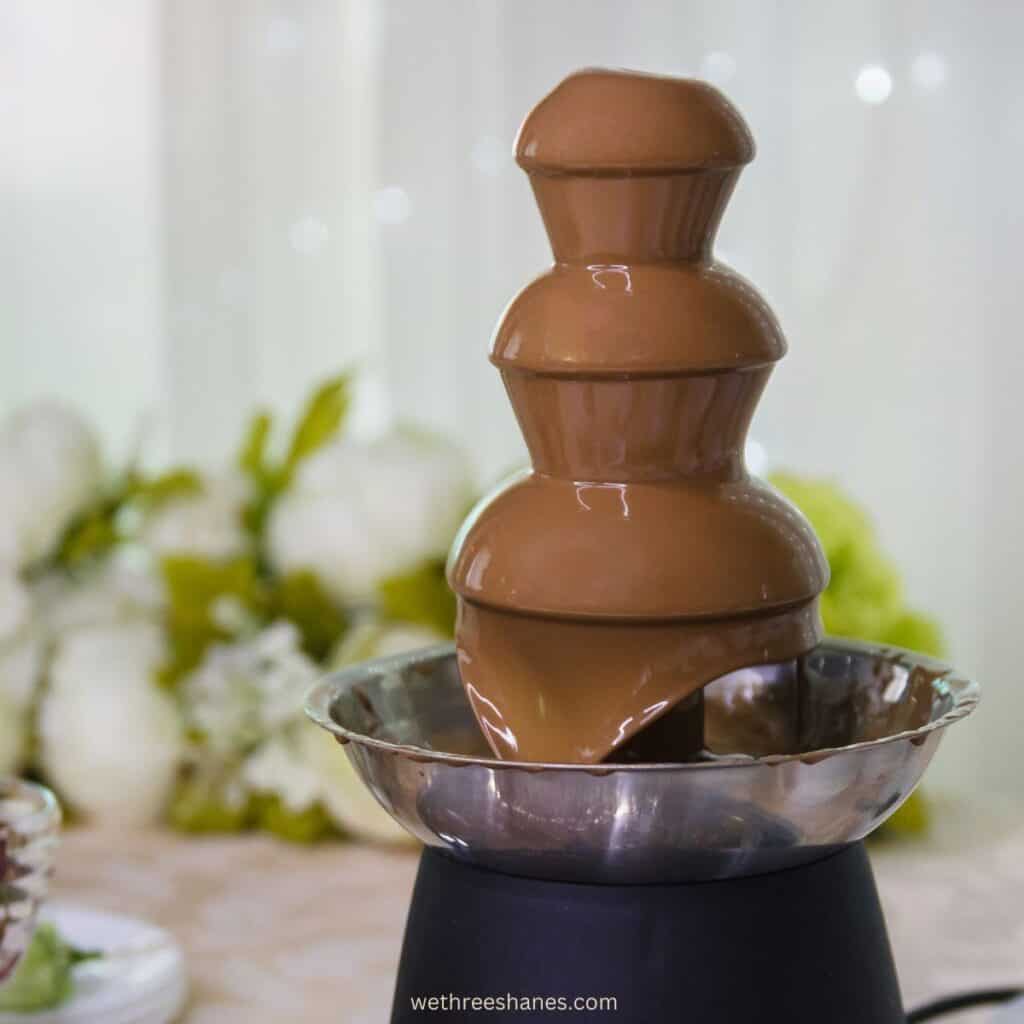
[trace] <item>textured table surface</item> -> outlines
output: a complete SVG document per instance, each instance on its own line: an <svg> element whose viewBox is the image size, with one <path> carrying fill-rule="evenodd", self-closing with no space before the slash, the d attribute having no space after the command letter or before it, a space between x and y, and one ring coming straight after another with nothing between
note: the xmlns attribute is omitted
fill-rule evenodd
<svg viewBox="0 0 1024 1024"><path fill-rule="evenodd" d="M186 1024L279 1024L286 1019L311 1024L381 1024L386 1021L404 917L416 866L415 852L346 843L302 849L259 836L195 839L158 832L125 835L78 828L67 833L59 861L56 895L62 899L145 917L173 931L186 950L193 985ZM880 843L871 849L907 1004L976 986L1024 983L1024 824L1008 825L1014 815L960 810L942 818L959 822L956 829L940 826L928 840ZM985 1013L951 1018L962 1022L987 1020Z"/></svg>

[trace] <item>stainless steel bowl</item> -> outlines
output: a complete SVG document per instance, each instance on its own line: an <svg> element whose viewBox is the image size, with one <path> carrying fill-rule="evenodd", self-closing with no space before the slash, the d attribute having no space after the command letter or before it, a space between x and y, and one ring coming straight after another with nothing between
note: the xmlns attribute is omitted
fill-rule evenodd
<svg viewBox="0 0 1024 1024"><path fill-rule="evenodd" d="M704 692L709 731L716 750L756 749L757 757L727 752L697 763L577 765L498 761L489 755L465 696L450 645L365 663L326 678L307 697L307 714L339 739L366 785L395 820L423 842L476 865L515 874L569 881L620 883L668 882L733 877L780 869L812 860L828 848L864 838L895 811L914 789L935 752L945 727L970 713L978 702L979 688L943 664L910 652L831 639L795 663L746 669L715 682ZM751 738L750 721L768 723Z"/></svg>

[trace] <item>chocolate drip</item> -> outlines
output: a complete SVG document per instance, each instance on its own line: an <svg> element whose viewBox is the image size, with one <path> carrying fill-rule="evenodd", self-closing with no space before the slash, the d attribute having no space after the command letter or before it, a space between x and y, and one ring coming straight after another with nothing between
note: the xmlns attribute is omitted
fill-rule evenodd
<svg viewBox="0 0 1024 1024"><path fill-rule="evenodd" d="M742 165L753 157L753 140L738 113L718 91L701 82L590 69L568 77L526 118L517 142L517 160L528 174L551 241L556 265L514 299L498 328L492 351L530 451L533 471L486 498L465 523L452 554L448 577L459 598L457 645L462 682L495 755L516 760L599 762L625 746L624 756L678 761L700 749L702 710L696 691L715 678L746 665L790 660L820 640L817 600L827 581L827 567L813 531L799 513L767 485L750 477L742 460L747 428L772 366L786 352L783 335L769 308L749 283L711 258L713 235ZM671 713L656 730L642 730Z"/></svg>

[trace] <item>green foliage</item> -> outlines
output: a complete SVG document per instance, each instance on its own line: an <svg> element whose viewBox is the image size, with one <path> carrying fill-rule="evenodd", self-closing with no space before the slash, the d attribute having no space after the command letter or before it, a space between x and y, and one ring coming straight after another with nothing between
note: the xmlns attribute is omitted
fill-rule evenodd
<svg viewBox="0 0 1024 1024"><path fill-rule="evenodd" d="M119 534L115 522L117 509L110 507L105 503L78 519L65 533L61 541L56 557L57 564L69 569L76 569L93 560L100 558L112 549L119 540Z"/></svg>
<svg viewBox="0 0 1024 1024"><path fill-rule="evenodd" d="M255 813L255 823L261 828L290 842L308 844L333 834L337 831L330 818L318 802L300 811L292 811L274 794L260 794L254 797Z"/></svg>
<svg viewBox="0 0 1024 1024"><path fill-rule="evenodd" d="M821 601L822 615L827 631L833 635L880 641L890 622L900 614L903 606L902 583L897 569L874 545L874 540L865 538L861 551L856 555L840 563L840 568L833 570L832 579Z"/></svg>
<svg viewBox="0 0 1024 1024"><path fill-rule="evenodd" d="M314 392L299 419L282 466L281 475L283 479L280 486L285 487L290 483L295 471L302 461L336 436L343 422L351 403L351 383L348 375L343 375L326 382Z"/></svg>
<svg viewBox="0 0 1024 1024"><path fill-rule="evenodd" d="M344 374L327 381L314 392L301 413L283 457L276 465L267 453L273 421L268 411L259 411L250 422L238 458L238 466L249 478L253 486L253 496L243 515L247 527L256 537L260 537L274 499L290 485L298 468L304 460L339 434L351 403L351 376Z"/></svg>
<svg viewBox="0 0 1024 1024"><path fill-rule="evenodd" d="M239 468L251 478L261 482L266 481L271 471L267 453L267 446L273 421L272 414L265 410L259 410L253 417L247 430L238 459Z"/></svg>
<svg viewBox="0 0 1024 1024"><path fill-rule="evenodd" d="M128 496L142 500L151 509L177 498L196 495L202 492L202 480L197 472L184 468L176 468L149 479L139 477L135 478L130 487Z"/></svg>
<svg viewBox="0 0 1024 1024"><path fill-rule="evenodd" d="M896 565L881 549L872 521L862 508L832 482L795 477L789 474L776 474L771 481L804 512L820 539L831 570L831 581L821 600L822 615L826 631L831 634L937 653L943 648L940 631L934 622L906 607L900 574Z"/></svg>
<svg viewBox="0 0 1024 1024"><path fill-rule="evenodd" d="M382 614L387 618L429 626L448 636L454 632L456 601L445 579L445 567L443 561L430 561L409 572L388 578L379 584L378 593Z"/></svg>
<svg viewBox="0 0 1024 1024"><path fill-rule="evenodd" d="M289 573L275 580L269 594L269 616L272 620L284 618L293 623L300 631L303 648L310 657L319 662L325 660L348 627L348 617L326 592L313 572L301 570Z"/></svg>
<svg viewBox="0 0 1024 1024"><path fill-rule="evenodd" d="M337 832L336 828L319 802L299 811L290 810L275 794L265 793L247 794L239 801L229 801L225 797L225 780L194 774L179 782L171 802L168 820L174 829L191 834L212 834L235 833L255 828L265 830L291 842L311 843Z"/></svg>
<svg viewBox="0 0 1024 1024"><path fill-rule="evenodd" d="M124 539L120 525L122 514L129 507L137 505L148 512L152 512L166 502L178 497L199 493L202 489L201 478L194 471L178 468L152 478L146 478L133 471L124 475L109 492L75 520L65 532L55 557L55 563L66 569L73 570L104 556L118 543Z"/></svg>
<svg viewBox="0 0 1024 1024"><path fill-rule="evenodd" d="M169 806L168 821L175 828L185 833L200 834L239 832L249 827L252 821L252 810L248 797L234 803L224 798L222 785L218 781L199 774L194 774L178 781Z"/></svg>
<svg viewBox="0 0 1024 1024"><path fill-rule="evenodd" d="M913 611L904 611L888 623L881 638L882 642L895 646L922 652L940 658L946 655L946 646L941 627L934 619Z"/></svg>
<svg viewBox="0 0 1024 1024"><path fill-rule="evenodd" d="M277 493L276 475L267 452L267 446L273 422L272 415L265 411L260 411L251 419L238 459L239 468L246 474L252 484L252 495L243 512L243 524L253 536L260 537L273 499Z"/></svg>
<svg viewBox="0 0 1024 1024"><path fill-rule="evenodd" d="M11 977L0 989L0 1012L28 1013L58 1007L69 998L73 990L72 969L76 963L96 958L97 954L78 952L65 942L51 923L42 923L37 926L28 948Z"/></svg>
<svg viewBox="0 0 1024 1024"><path fill-rule="evenodd" d="M199 664L211 644L230 641L237 635L217 612L226 600L232 602L254 626L281 619L291 621L299 630L304 651L316 661L323 661L343 635L348 625L346 612L334 603L312 572L298 571L274 578L261 578L255 558L244 556L224 561L215 561L192 556L167 556L161 564L167 595L165 627L170 657L160 671L160 680L171 687Z"/></svg>
<svg viewBox="0 0 1024 1024"><path fill-rule="evenodd" d="M161 565L167 596L165 623L170 658L160 671L160 681L172 686L198 665L210 644L231 639L233 633L217 620L216 611L217 603L227 598L237 602L242 609L251 613L259 613L265 601L263 586L258 578L254 559L245 556L223 561L214 561L193 556L174 555L163 558Z"/></svg>

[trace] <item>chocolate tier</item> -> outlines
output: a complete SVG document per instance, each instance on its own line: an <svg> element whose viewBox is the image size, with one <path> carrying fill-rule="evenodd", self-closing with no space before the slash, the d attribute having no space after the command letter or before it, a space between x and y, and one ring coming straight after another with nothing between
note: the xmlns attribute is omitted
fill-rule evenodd
<svg viewBox="0 0 1024 1024"><path fill-rule="evenodd" d="M498 757L535 761L602 761L627 744L652 756L681 760L701 747L700 701L692 696L711 680L745 665L786 660L810 649L821 637L816 601L827 581L827 565L805 519L772 489L748 475L742 454L749 423L773 365L785 352L785 340L769 307L744 279L711 259L712 238L741 167L753 157L753 141L739 114L718 91L701 82L589 69L570 76L529 114L517 138L517 161L527 171L552 245L556 265L515 298L498 327L492 352L525 437L534 469L484 500L465 523L453 552L448 578L459 599L457 645L462 681L488 741ZM658 751L636 734L675 709L676 727L651 729Z"/></svg>

